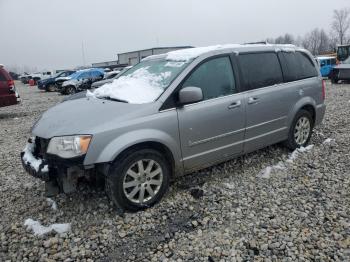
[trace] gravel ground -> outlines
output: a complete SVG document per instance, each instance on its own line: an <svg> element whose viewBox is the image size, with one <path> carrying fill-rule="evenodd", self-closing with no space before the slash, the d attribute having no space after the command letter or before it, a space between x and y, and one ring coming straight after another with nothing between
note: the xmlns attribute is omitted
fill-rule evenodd
<svg viewBox="0 0 350 262"><path fill-rule="evenodd" d="M281 146L273 146L177 180L161 203L146 211L118 216L103 193L87 187L72 195L60 195L52 199L58 205L56 210L44 196L43 183L31 177L24 172L20 163L19 154L30 134L30 127L43 111L62 100L63 96L39 91L35 88L16 83L24 102L20 105L0 109L0 261L183 261L350 261L350 171L349 138L350 85L327 86L327 112L323 125L317 128L311 141L314 146L307 151L299 153L294 161L288 161L291 153ZM24 221L29 218L39 221L46 226L56 223L71 223L71 232L62 234L52 232L42 236L36 236L24 226ZM261 175L261 171L281 162L285 169L273 168L270 174Z"/></svg>

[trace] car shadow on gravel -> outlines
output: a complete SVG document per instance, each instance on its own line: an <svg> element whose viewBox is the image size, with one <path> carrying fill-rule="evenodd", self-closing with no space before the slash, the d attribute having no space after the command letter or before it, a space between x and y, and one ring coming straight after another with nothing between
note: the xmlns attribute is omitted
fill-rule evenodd
<svg viewBox="0 0 350 262"><path fill-rule="evenodd" d="M24 112L10 113L1 113L0 111L0 120L5 120L13 118L19 118L29 116L29 113Z"/></svg>

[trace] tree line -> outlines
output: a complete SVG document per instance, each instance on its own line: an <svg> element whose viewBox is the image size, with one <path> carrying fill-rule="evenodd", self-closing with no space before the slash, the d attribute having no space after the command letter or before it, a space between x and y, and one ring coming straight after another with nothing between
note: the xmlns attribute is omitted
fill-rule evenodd
<svg viewBox="0 0 350 262"><path fill-rule="evenodd" d="M334 10L333 13L332 22L331 22L329 31L324 30L326 29L315 28L305 35L296 37L288 33L284 35L280 36L276 38L270 38L266 39L266 42L274 44L293 44L304 47L304 48L309 50L313 55L319 55L328 53L335 52L338 45L350 44L350 9L344 8L346 9Z"/></svg>

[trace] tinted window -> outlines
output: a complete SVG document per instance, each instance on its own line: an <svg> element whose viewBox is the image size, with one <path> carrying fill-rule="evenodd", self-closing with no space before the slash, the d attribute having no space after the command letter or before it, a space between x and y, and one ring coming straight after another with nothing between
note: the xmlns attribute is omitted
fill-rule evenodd
<svg viewBox="0 0 350 262"><path fill-rule="evenodd" d="M274 53L257 53L253 54L243 54L239 56L239 59L243 75L246 90L250 90L258 88L270 86L276 84L282 83L283 81L282 71L280 65L277 55Z"/></svg>
<svg viewBox="0 0 350 262"><path fill-rule="evenodd" d="M198 87L202 89L204 100L229 95L235 93L235 82L232 68L231 63L229 57L222 57L218 58L215 58L204 63L199 66L190 76L184 83L182 87L186 87L191 86Z"/></svg>
<svg viewBox="0 0 350 262"><path fill-rule="evenodd" d="M313 62L312 61L309 56L304 53L300 52L296 52L296 55L300 64L300 79L308 78L317 76L318 74Z"/></svg>
<svg viewBox="0 0 350 262"><path fill-rule="evenodd" d="M5 76L1 71L0 69L0 81L6 81L7 80Z"/></svg>
<svg viewBox="0 0 350 262"><path fill-rule="evenodd" d="M284 76L286 82L295 81L311 77L317 76L318 74L317 70L314 65L310 58L305 54L301 52L297 52L293 53L294 52L285 53L287 52L278 53L282 63L283 72ZM325 60L324 62L323 60L324 64L325 66Z"/></svg>
<svg viewBox="0 0 350 262"><path fill-rule="evenodd" d="M82 73L78 78L79 79L86 79L90 77L90 72L84 72L86 73Z"/></svg>

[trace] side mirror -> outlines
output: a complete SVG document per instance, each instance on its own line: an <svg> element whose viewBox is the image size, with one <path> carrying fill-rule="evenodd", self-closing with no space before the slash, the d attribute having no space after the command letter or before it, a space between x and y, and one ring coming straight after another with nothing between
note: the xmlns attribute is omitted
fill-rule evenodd
<svg viewBox="0 0 350 262"><path fill-rule="evenodd" d="M179 104L183 105L198 102L202 100L203 100L203 94L201 88L197 87L185 87L179 91Z"/></svg>

